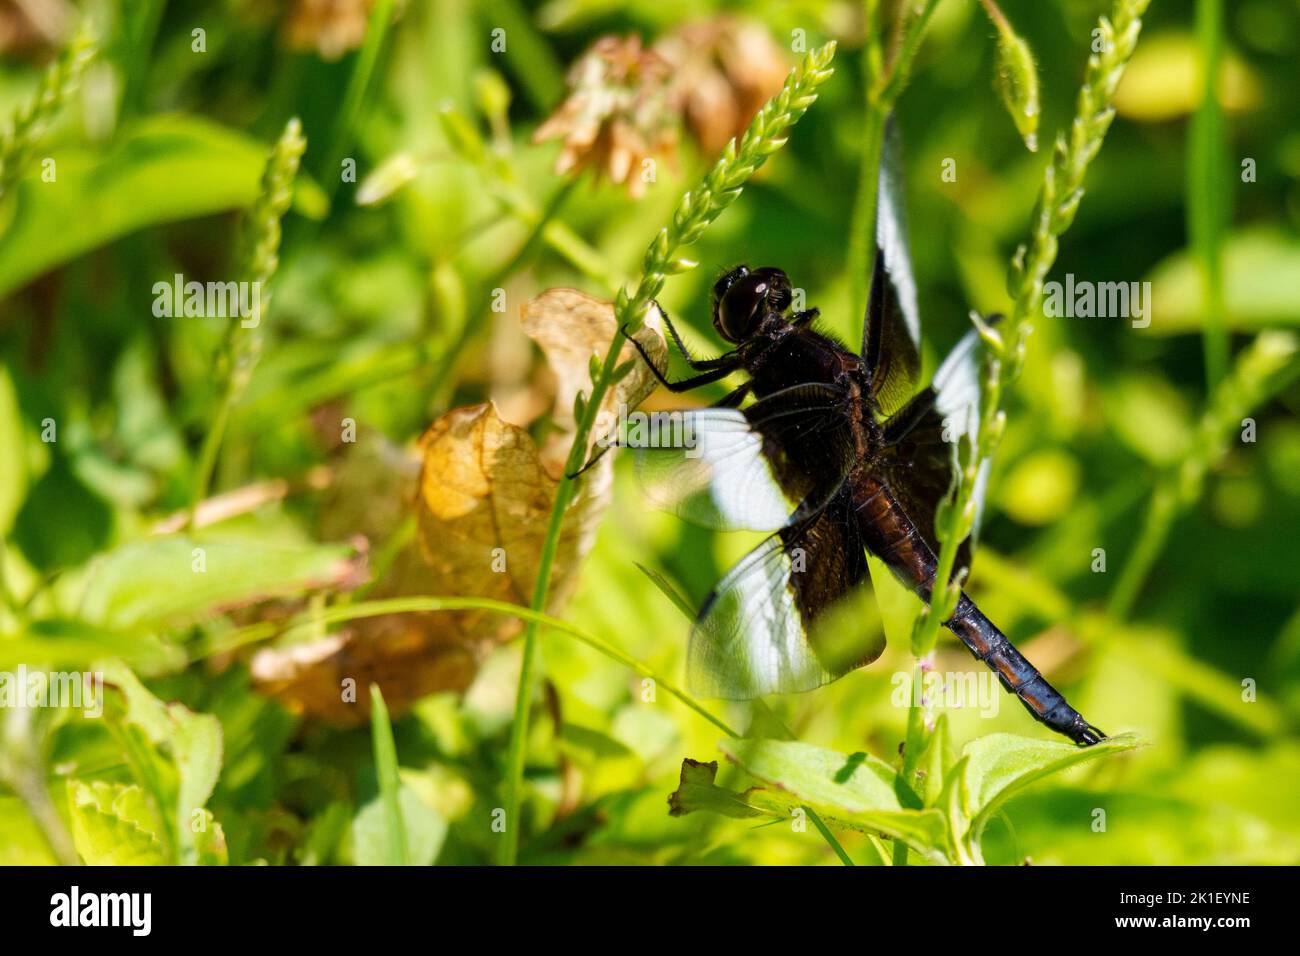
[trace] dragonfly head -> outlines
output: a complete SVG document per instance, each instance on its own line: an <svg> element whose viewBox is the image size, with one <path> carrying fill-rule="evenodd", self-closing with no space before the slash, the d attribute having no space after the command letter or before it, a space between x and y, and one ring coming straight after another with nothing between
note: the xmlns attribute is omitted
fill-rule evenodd
<svg viewBox="0 0 1300 956"><path fill-rule="evenodd" d="M792 303L792 289L788 278L782 270L770 266L751 271L746 265L740 265L726 273L716 282L712 292L712 317L715 328L726 341L739 343L750 337L757 329L763 318L771 312L784 313Z"/></svg>

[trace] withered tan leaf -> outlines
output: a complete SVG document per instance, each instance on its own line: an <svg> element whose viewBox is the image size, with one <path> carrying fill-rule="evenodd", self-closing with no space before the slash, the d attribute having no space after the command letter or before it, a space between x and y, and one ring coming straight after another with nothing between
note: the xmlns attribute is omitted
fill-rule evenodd
<svg viewBox="0 0 1300 956"><path fill-rule="evenodd" d="M590 395L592 389L589 366L593 355L598 362L604 359L617 328L612 303L594 298L574 289L558 288L545 291L522 307L522 327L543 352L557 380L552 419L565 433L572 432L574 399L579 389ZM625 342L618 363L634 361L633 370L606 393L589 440L589 447L616 423L620 403L631 409L639 405L655 388L656 378L631 345ZM666 369L667 353L657 305L648 309L645 324L634 336L661 370ZM569 444L567 435L560 444L567 455ZM552 457L549 448L544 456L549 463Z"/></svg>
<svg viewBox="0 0 1300 956"><path fill-rule="evenodd" d="M417 508L420 525L420 544L426 563L449 594L470 594L524 604L529 603L558 481L544 465L536 445L526 430L502 420L491 402L450 411L432 426L421 441L424 459ZM611 474L608 466L592 468L583 477L567 515L552 575L551 608L558 608L570 593L578 556L589 546L600 514L608 500Z"/></svg>
<svg viewBox="0 0 1300 956"><path fill-rule="evenodd" d="M368 596L375 598L409 595L473 596L526 605L531 601L540 555L573 429L572 405L577 389L590 390L590 357L603 358L616 331L612 305L567 288L547 291L522 307L523 326L543 351L557 382L553 418L558 427L541 450L527 430L502 418L493 402L453 409L434 422L419 441L420 472L412 495L418 528L417 542L404 550ZM465 689L487 651L519 633L520 621L490 612L472 610L382 617L357 622L311 646L261 651L254 662L254 677L294 708L341 723L365 720L368 695L359 693L355 702L342 701L339 687L350 676L362 690L371 680L380 684L386 700L395 710L432 691ZM612 459L606 456L582 475L567 511L552 571L547 610L559 612L575 588L581 559L590 549L612 489ZM636 360L633 368L606 394L592 439L614 427L620 403L632 408L654 389L655 377L627 344L620 361ZM652 358L665 363L666 349L654 310L638 337Z"/></svg>

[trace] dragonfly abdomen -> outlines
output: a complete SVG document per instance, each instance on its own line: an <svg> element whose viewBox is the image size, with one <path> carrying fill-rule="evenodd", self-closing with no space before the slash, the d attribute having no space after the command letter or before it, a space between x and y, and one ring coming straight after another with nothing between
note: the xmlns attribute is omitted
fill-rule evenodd
<svg viewBox="0 0 1300 956"><path fill-rule="evenodd" d="M1010 641L964 593L953 616L945 624L967 647L973 655L995 672L1006 689L1017 696L1035 719L1080 744L1091 745L1106 737L1104 733L1088 723L1016 648Z"/></svg>
<svg viewBox="0 0 1300 956"><path fill-rule="evenodd" d="M995 672L1006 689L1017 696L1035 718L1050 728L1081 744L1091 744L1105 738L1104 733L1088 723L1015 647L963 592L954 614L945 624L968 648L973 654ZM854 506L859 518L862 537L869 548L928 603L937 562L933 551L884 485L868 476L854 486Z"/></svg>

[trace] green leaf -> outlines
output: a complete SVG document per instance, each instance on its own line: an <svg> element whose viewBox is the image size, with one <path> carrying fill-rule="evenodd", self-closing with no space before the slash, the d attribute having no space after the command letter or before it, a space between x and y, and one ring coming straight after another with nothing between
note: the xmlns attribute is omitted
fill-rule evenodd
<svg viewBox="0 0 1300 956"><path fill-rule="evenodd" d="M228 848L223 828L210 811L203 809L196 812L193 816L191 822L197 864L208 866L223 866L228 864Z"/></svg>
<svg viewBox="0 0 1300 956"><path fill-rule="evenodd" d="M952 742L946 713L941 713L936 720L934 731L930 734L916 763L912 788L922 800L924 806L931 807L939 803L944 785L947 769L956 763L956 755Z"/></svg>
<svg viewBox="0 0 1300 956"><path fill-rule="evenodd" d="M1115 650L1146 672L1153 675L1167 687L1181 692L1201 706L1269 740L1287 734L1289 719L1284 709L1266 697L1247 704L1243 704L1240 681L1180 648L1178 639L1163 629L1128 625L1116 630Z"/></svg>
<svg viewBox="0 0 1300 956"><path fill-rule="evenodd" d="M52 151L58 173L55 183L42 182L38 170L28 174L18 185L15 218L0 240L0 297L57 265L139 229L249 205L256 198L267 149L265 144L199 117L171 114L144 119L118 137L106 152L80 147Z"/></svg>
<svg viewBox="0 0 1300 956"><path fill-rule="evenodd" d="M757 816L769 815L769 811L758 807L747 800L749 793L739 794L715 785L718 765L716 761L702 762L687 758L682 762L678 789L668 797L671 816L682 816L699 811L709 812L732 818L751 818Z"/></svg>
<svg viewBox="0 0 1300 956"><path fill-rule="evenodd" d="M1292 865L1300 856L1300 840L1294 824L1279 826L1259 818L1211 786L1191 800L1180 799L1176 791L1184 786L1181 774L1171 777L1150 778L1125 789L1048 788L1014 797L1006 811L1013 821L1012 827L990 824L983 839L985 855L998 862L1019 863L1028 855L1034 863L1079 865L1146 866ZM1105 810L1104 832L1094 828L1098 810ZM1296 804L1278 805L1279 810L1289 810Z"/></svg>
<svg viewBox="0 0 1300 956"><path fill-rule="evenodd" d="M381 204L418 177L420 170L420 163L410 152L400 151L387 158L377 167L359 184L355 194L356 205L372 206Z"/></svg>
<svg viewBox="0 0 1300 956"><path fill-rule="evenodd" d="M39 664L56 669L87 670L95 662L112 657L120 658L140 674L152 675L174 671L184 666L187 657L182 649L144 631L118 631L70 620L48 619L30 623L17 637L0 639L0 669L11 670L20 663Z"/></svg>
<svg viewBox="0 0 1300 956"><path fill-rule="evenodd" d="M679 787L668 799L671 816L683 816L699 810L737 819L768 817L770 822L761 825L794 820L803 814L812 824L845 866L856 865L815 809L778 791L769 791L756 787L739 794L714 784L718 767L716 761L704 763L687 758L682 763Z"/></svg>
<svg viewBox="0 0 1300 956"><path fill-rule="evenodd" d="M102 782L85 783L71 778L68 782L68 801L71 818L74 844L81 859L88 865L164 865L170 862L160 835L160 823L143 790L139 786Z"/></svg>
<svg viewBox="0 0 1300 956"><path fill-rule="evenodd" d="M934 862L944 862L947 839L943 815L934 810L904 809L897 795L898 783L893 769L879 759L860 753L849 756L799 742L732 738L720 742L721 751L750 775L774 788L772 796L790 797L795 805L808 805L829 822L862 831L882 833L901 840Z"/></svg>
<svg viewBox="0 0 1300 956"><path fill-rule="evenodd" d="M398 804L405 831L404 855L410 865L425 866L432 865L441 849L447 833L447 823L443 815L425 801L413 787L403 781L398 792ZM389 816L381 794L362 807L352 821L353 864L360 866L391 865L393 860L390 845Z"/></svg>
<svg viewBox="0 0 1300 956"><path fill-rule="evenodd" d="M144 785L149 788L163 813L168 816L179 860L187 865L199 862L202 847L212 853L212 836L198 839L196 826L206 820L205 807L219 776L222 757L221 727L216 717L192 712L179 703L162 703L122 663L110 662L103 666L105 682L121 691L125 701L125 712L109 717L139 731L152 747L152 753L131 746L132 738L125 737L133 769ZM164 759L168 765L159 766Z"/></svg>
<svg viewBox="0 0 1300 956"><path fill-rule="evenodd" d="M12 541L34 567L47 572L82 564L107 544L112 529L113 517L109 505L87 485L63 454L55 453L49 468L30 488L13 522Z"/></svg>
<svg viewBox="0 0 1300 956"><path fill-rule="evenodd" d="M963 748L960 817L969 824L960 827L954 819L954 837L973 847L993 812L1011 796L1038 780L1077 765L1141 746L1143 742L1135 733L1109 738L1088 748L1063 742L1033 739L1002 733L997 733L974 739Z"/></svg>
<svg viewBox="0 0 1300 956"><path fill-rule="evenodd" d="M167 536L134 541L120 547L58 584L59 604L86 621L114 629L162 627L196 621L225 607L270 597L288 595L337 581L346 572L349 549L340 546L286 545L255 536L190 538L185 536Z"/></svg>

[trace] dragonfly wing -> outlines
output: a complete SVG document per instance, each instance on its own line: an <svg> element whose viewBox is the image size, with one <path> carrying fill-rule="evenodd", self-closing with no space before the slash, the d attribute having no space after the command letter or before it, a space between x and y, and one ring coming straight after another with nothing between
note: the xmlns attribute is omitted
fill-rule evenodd
<svg viewBox="0 0 1300 956"><path fill-rule="evenodd" d="M693 629L688 652L688 686L701 696L748 700L768 693L789 693L811 690L877 658L883 649L883 636L867 611L873 600L863 545L847 487L817 514L768 537L733 568L707 598Z"/></svg>
<svg viewBox="0 0 1300 956"><path fill-rule="evenodd" d="M949 491L957 468L957 447L963 434L974 441L978 435L980 391L979 375L982 340L974 330L963 337L940 366L931 385L919 393L885 423L886 449L881 461L886 485L936 556L940 546L933 526L936 507ZM969 567L972 544L978 539L988 478L988 461L978 471L974 493L976 515L971 537L959 547L957 568Z"/></svg>
<svg viewBox="0 0 1300 956"><path fill-rule="evenodd" d="M906 235L903 195L896 137L892 120L887 130L881 159L876 220L876 254L864 327L864 336L861 354L871 377L871 393L882 413L888 417L898 411L917 390L920 372L920 324L916 290Z"/></svg>
<svg viewBox="0 0 1300 956"><path fill-rule="evenodd" d="M802 505L804 515L824 504L840 487L852 464L852 437L843 407L844 391L831 385L807 384L774 393L744 409L710 408L663 413L665 425L644 441L627 429L619 443L635 447L636 471L650 503L694 523L718 530L775 531L795 521ZM815 467L799 452L811 448L816 451ZM666 430L674 440L661 441Z"/></svg>

